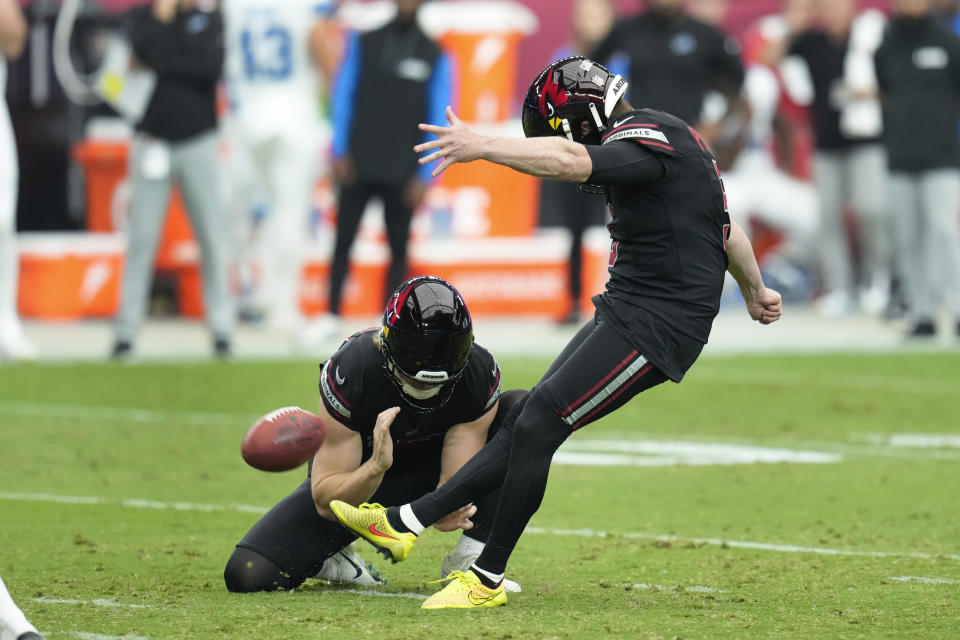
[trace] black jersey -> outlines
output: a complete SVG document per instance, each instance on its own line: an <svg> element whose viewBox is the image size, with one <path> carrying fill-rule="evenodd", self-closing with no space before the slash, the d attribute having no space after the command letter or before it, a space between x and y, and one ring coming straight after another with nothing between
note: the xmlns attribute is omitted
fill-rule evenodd
<svg viewBox="0 0 960 640"><path fill-rule="evenodd" d="M423 453L436 454L448 429L455 425L476 420L493 407L500 395L500 369L492 355L481 346L474 344L465 369L448 402L438 410L428 413L416 413L405 408L399 392L387 377L383 356L375 340L379 328L364 331L351 336L322 366L319 384L321 398L330 415L347 427L363 436L363 460L372 455L372 434L379 413L396 405L402 408L389 430L394 443L394 466L421 461Z"/></svg>
<svg viewBox="0 0 960 640"><path fill-rule="evenodd" d="M612 222L608 225L612 240L609 268L610 276L604 293L597 302L598 308L654 363L672 379L679 381L707 342L718 309L727 263L725 247L730 225L722 179L715 160L703 140L687 123L665 112L641 108L613 120L600 146L587 146L595 169L588 182L602 185Z"/></svg>

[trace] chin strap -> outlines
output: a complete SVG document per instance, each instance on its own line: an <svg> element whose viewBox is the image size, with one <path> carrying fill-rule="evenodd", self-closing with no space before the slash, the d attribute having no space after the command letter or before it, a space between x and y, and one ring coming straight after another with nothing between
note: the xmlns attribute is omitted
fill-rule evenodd
<svg viewBox="0 0 960 640"><path fill-rule="evenodd" d="M593 118L595 124L599 133L602 133L606 128L605 124L602 121L599 113L597 108L595 104L591 102L588 107L590 111Z"/></svg>
<svg viewBox="0 0 960 640"><path fill-rule="evenodd" d="M561 124L565 135L570 141L574 141L572 131L568 119L565 118L561 120Z"/></svg>

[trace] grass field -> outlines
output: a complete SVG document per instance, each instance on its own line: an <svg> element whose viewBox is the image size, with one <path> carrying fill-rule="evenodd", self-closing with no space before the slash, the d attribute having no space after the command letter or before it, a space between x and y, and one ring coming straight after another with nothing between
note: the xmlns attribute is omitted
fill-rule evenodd
<svg viewBox="0 0 960 640"><path fill-rule="evenodd" d="M506 607L478 612L421 612L418 607L456 537L428 530L410 561L390 567L367 548L359 548L390 580L383 593L346 591L312 580L294 593L231 595L223 587L222 568L235 543L263 511L300 482L303 471L269 475L246 467L239 455L239 442L253 418L281 405L316 406L316 362L155 365L66 364L0 367L0 573L27 615L49 638L264 638L374 638L378 639L439 638L959 638L960 626L960 359L956 354L711 357L699 362L682 385L667 385L642 395L617 414L576 434L553 469L546 500L512 559L508 574L525 587ZM549 363L540 360L504 359L505 388L531 385Z"/></svg>

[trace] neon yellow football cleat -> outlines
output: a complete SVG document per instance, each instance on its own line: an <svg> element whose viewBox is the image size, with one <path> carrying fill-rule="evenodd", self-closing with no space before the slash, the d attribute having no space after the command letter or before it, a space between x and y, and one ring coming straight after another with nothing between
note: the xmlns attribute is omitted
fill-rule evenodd
<svg viewBox="0 0 960 640"><path fill-rule="evenodd" d="M388 521L385 508L379 504L361 503L358 508L339 500L332 500L329 505L331 510L340 522L346 527L374 546L385 558L390 560L394 563L400 562L407 558L416 543L417 536L412 533L402 533L393 528Z"/></svg>
<svg viewBox="0 0 960 640"><path fill-rule="evenodd" d="M502 584L495 589L489 589L483 584L473 571L452 571L444 581L450 581L444 588L427 599L422 605L421 609L445 609L449 608L468 609L499 606L507 604L507 596Z"/></svg>

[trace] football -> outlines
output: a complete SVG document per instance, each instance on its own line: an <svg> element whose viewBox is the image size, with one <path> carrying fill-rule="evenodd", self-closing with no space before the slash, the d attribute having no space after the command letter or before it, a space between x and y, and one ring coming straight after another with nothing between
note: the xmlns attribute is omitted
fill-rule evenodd
<svg viewBox="0 0 960 640"><path fill-rule="evenodd" d="M320 446L325 434L325 426L318 416L299 407L291 406L277 409L256 420L247 432L242 442L241 451L243 458L250 466L263 471L279 472L296 468L310 459Z"/></svg>

